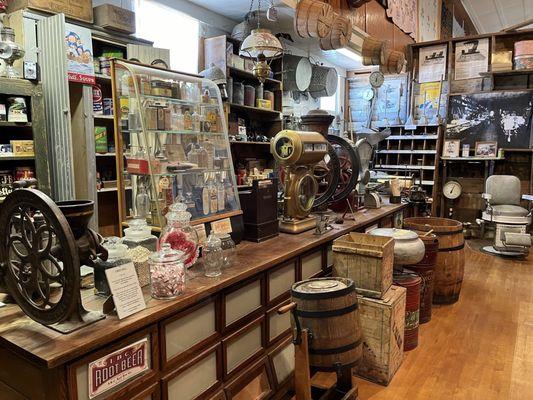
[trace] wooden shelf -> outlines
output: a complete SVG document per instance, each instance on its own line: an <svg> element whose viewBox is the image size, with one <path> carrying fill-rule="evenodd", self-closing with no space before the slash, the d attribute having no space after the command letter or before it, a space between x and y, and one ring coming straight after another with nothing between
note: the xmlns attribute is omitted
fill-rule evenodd
<svg viewBox="0 0 533 400"><path fill-rule="evenodd" d="M118 187L112 187L110 188L103 188L99 190L97 190L97 193L116 192L118 191ZM132 190L132 187L126 187L125 190Z"/></svg>
<svg viewBox="0 0 533 400"><path fill-rule="evenodd" d="M526 74L533 74L533 69L521 69L516 70L512 70L492 71L480 73L480 76L484 77L501 76L523 75Z"/></svg>
<svg viewBox="0 0 533 400"><path fill-rule="evenodd" d="M440 159L444 161L491 161L504 160L504 158L494 157L441 157Z"/></svg>
<svg viewBox="0 0 533 400"><path fill-rule="evenodd" d="M0 121L0 127L31 127L33 123L29 122L14 122Z"/></svg>
<svg viewBox="0 0 533 400"><path fill-rule="evenodd" d="M414 170L414 171L422 169L423 170L435 170L435 166L429 165L418 166L410 165L404 165L406 166L398 165L388 165L381 164L373 166L376 169L387 169L391 170L402 171L406 170L409 171Z"/></svg>
<svg viewBox="0 0 533 400"><path fill-rule="evenodd" d="M280 118L281 114L281 112L279 111L260 108L230 103L230 107L236 110L251 112L258 114L266 115L274 117Z"/></svg>
<svg viewBox="0 0 533 400"><path fill-rule="evenodd" d="M35 160L35 156L0 156L0 161L8 161L25 160Z"/></svg>
<svg viewBox="0 0 533 400"><path fill-rule="evenodd" d="M243 70L233 67L228 67L229 74L230 76L242 79L247 80L253 81L259 83L259 79L255 77L252 72L247 71ZM279 80L274 79L270 78L265 79L265 84L279 85L281 89L281 86L282 82Z"/></svg>
<svg viewBox="0 0 533 400"><path fill-rule="evenodd" d="M112 78L110 75L96 74L95 73L95 77L97 81L105 81L109 82L113 79Z"/></svg>
<svg viewBox="0 0 533 400"><path fill-rule="evenodd" d="M376 153L379 154L428 154L433 155L437 153L437 151L435 150L377 150Z"/></svg>
<svg viewBox="0 0 533 400"><path fill-rule="evenodd" d="M93 118L96 119L115 120L114 119L114 115L93 115Z"/></svg>
<svg viewBox="0 0 533 400"><path fill-rule="evenodd" d="M107 153L95 153L96 157L116 157L116 153L114 152L111 152Z"/></svg>
<svg viewBox="0 0 533 400"><path fill-rule="evenodd" d="M438 140L438 135L392 135L387 138L387 140L422 140L429 139Z"/></svg>

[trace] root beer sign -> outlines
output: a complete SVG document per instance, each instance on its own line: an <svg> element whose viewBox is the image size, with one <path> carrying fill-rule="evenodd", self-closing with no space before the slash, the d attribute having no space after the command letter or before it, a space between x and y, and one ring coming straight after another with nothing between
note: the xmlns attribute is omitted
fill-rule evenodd
<svg viewBox="0 0 533 400"><path fill-rule="evenodd" d="M149 351L148 343L148 339L144 339L105 356L89 364L88 379L89 377L89 398L92 399L107 391L140 374L149 368L147 351Z"/></svg>

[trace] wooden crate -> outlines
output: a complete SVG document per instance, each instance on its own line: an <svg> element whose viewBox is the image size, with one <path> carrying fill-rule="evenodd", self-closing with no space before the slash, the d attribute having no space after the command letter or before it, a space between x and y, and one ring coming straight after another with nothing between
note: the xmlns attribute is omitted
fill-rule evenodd
<svg viewBox="0 0 533 400"><path fill-rule="evenodd" d="M394 240L390 238L352 232L337 239L333 243L333 252L334 256L333 269L333 276L346 277L354 280L357 293L364 296L375 298L381 298L388 291L392 284L393 261L394 255Z"/></svg>
<svg viewBox="0 0 533 400"><path fill-rule="evenodd" d="M379 384L388 385L403 361L403 351L405 316L406 288L393 285L385 295L383 299L375 299L364 297L359 297L359 309L360 319L363 336L363 356L359 366L354 372L359 376Z"/></svg>
<svg viewBox="0 0 533 400"><path fill-rule="evenodd" d="M9 3L8 10L9 13L17 10L27 8L56 14L60 13L64 13L66 17L73 19L91 23L93 22L93 15L92 0L13 0Z"/></svg>
<svg viewBox="0 0 533 400"><path fill-rule="evenodd" d="M115 6L111 4L103 4L93 8L95 25L102 27L129 34L133 34L136 30L135 19L135 12Z"/></svg>

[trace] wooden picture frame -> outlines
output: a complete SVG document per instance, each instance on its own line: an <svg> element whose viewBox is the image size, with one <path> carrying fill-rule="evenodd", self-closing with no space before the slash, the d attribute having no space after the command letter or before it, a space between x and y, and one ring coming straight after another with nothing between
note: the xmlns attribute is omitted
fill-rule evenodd
<svg viewBox="0 0 533 400"><path fill-rule="evenodd" d="M477 141L475 147L475 157L480 157L493 158L497 157L498 144L497 141Z"/></svg>
<svg viewBox="0 0 533 400"><path fill-rule="evenodd" d="M443 157L450 158L456 158L460 156L460 152L461 148L460 144L460 140L454 140L444 140L442 154Z"/></svg>

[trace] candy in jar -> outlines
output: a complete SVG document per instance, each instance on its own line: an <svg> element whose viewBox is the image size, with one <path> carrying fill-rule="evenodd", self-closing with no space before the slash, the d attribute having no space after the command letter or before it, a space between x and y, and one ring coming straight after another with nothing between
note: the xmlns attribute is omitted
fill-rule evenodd
<svg viewBox="0 0 533 400"><path fill-rule="evenodd" d="M162 243L160 251L152 254L149 259L151 284L151 294L153 298L160 299L171 299L181 294L185 289L185 284L186 274L183 261L184 253L180 251L173 250L168 243Z"/></svg>
<svg viewBox="0 0 533 400"><path fill-rule="evenodd" d="M167 224L163 229L159 242L160 246L164 243L169 243L172 249L182 251L185 255L184 263L186 268L190 268L196 261L198 257L198 235L196 231L190 224L191 214L187 211L187 205L180 202L176 202L171 205L170 210L166 215Z"/></svg>

